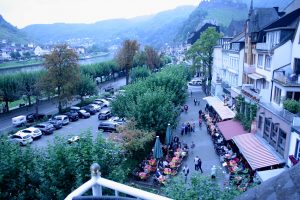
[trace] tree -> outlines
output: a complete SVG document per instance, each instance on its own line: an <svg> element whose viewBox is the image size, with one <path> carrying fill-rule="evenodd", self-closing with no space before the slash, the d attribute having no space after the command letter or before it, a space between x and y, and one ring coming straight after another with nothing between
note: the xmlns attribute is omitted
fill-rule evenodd
<svg viewBox="0 0 300 200"><path fill-rule="evenodd" d="M0 76L0 97L5 103L5 111L7 112L9 111L9 107L8 103L19 99L18 87L18 81L14 75L7 75L5 76Z"/></svg>
<svg viewBox="0 0 300 200"><path fill-rule="evenodd" d="M137 68L133 68L130 73L131 82L135 82L137 80L141 78L145 78L149 76L151 72L145 67L135 67Z"/></svg>
<svg viewBox="0 0 300 200"><path fill-rule="evenodd" d="M145 51L139 51L135 54L133 64L133 67L144 66L146 61L146 58Z"/></svg>
<svg viewBox="0 0 300 200"><path fill-rule="evenodd" d="M160 67L160 57L156 50L152 47L148 46L145 46L145 50L146 60L146 64L151 71L155 70L155 69Z"/></svg>
<svg viewBox="0 0 300 200"><path fill-rule="evenodd" d="M122 45L121 49L118 52L116 58L117 62L121 69L124 69L126 74L126 86L129 82L129 72L133 65L133 59L135 55L139 48L139 45L137 41L135 40L125 40Z"/></svg>
<svg viewBox="0 0 300 200"><path fill-rule="evenodd" d="M82 103L83 100L83 97L89 95L93 95L97 94L97 86L96 84L90 76L84 74L80 74L80 79L77 83L75 89L76 87L76 95L77 93L80 97Z"/></svg>
<svg viewBox="0 0 300 200"><path fill-rule="evenodd" d="M34 72L32 72L22 73L24 72L17 74L16 78L18 81L18 89L21 95L25 95L28 101L29 106L31 106L31 98L34 94L36 85L38 81L39 78L38 73Z"/></svg>
<svg viewBox="0 0 300 200"><path fill-rule="evenodd" d="M208 81L208 85L206 86L205 84L205 89L206 93L210 92L212 76L213 53L214 47L217 43L218 39L220 38L220 34L214 29L216 28L209 28L201 34L200 39L197 40L188 51L186 57L193 60L193 65L195 68L200 70L203 76L203 80L204 85L206 82L206 78Z"/></svg>
<svg viewBox="0 0 300 200"><path fill-rule="evenodd" d="M47 70L47 75L45 76L45 80L51 88L55 93L58 97L58 106L59 112L62 112L62 104L70 100L73 94L76 84L79 80L79 74L80 72L78 62L78 57L76 53L65 44L61 45L57 45L51 54L45 56L44 64Z"/></svg>

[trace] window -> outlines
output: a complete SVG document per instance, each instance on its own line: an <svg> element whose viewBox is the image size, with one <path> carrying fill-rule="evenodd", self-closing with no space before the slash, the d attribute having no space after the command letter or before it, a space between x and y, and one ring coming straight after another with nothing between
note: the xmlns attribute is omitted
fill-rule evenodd
<svg viewBox="0 0 300 200"><path fill-rule="evenodd" d="M272 141L276 143L277 141L277 137L278 127L278 123L272 123L271 126L271 139L274 140Z"/></svg>
<svg viewBox="0 0 300 200"><path fill-rule="evenodd" d="M278 145L280 149L284 150L285 149L286 137L286 133L281 129L279 129L279 134Z"/></svg>
<svg viewBox="0 0 300 200"><path fill-rule="evenodd" d="M260 68L264 67L263 66L263 55L262 54L258 54L258 65L256 65Z"/></svg>
<svg viewBox="0 0 300 200"><path fill-rule="evenodd" d="M300 59L299 58L295 58L294 61L294 71L296 74L300 74Z"/></svg>
<svg viewBox="0 0 300 200"><path fill-rule="evenodd" d="M270 132L271 118L266 118L265 121L264 133L264 137L269 138Z"/></svg>
<svg viewBox="0 0 300 200"><path fill-rule="evenodd" d="M265 68L266 70L270 70L271 66L271 57L267 55L266 54L265 61Z"/></svg>
<svg viewBox="0 0 300 200"><path fill-rule="evenodd" d="M300 99L300 92L296 92L288 91L286 94L286 99L293 99L297 101L299 101Z"/></svg>
<svg viewBox="0 0 300 200"><path fill-rule="evenodd" d="M277 102L275 103L280 104L281 100L281 89L275 86L274 93L274 97L273 98L274 102Z"/></svg>
<svg viewBox="0 0 300 200"><path fill-rule="evenodd" d="M262 128L262 124L263 118L262 116L259 116L258 124L258 128L261 129Z"/></svg>
<svg viewBox="0 0 300 200"><path fill-rule="evenodd" d="M297 140L296 143L295 152L294 156L298 161L300 158L300 140Z"/></svg>

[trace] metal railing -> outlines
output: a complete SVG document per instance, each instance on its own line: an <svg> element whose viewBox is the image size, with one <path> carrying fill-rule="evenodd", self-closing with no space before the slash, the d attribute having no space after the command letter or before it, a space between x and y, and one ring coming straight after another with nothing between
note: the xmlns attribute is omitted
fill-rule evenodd
<svg viewBox="0 0 300 200"><path fill-rule="evenodd" d="M285 85L295 85L299 86L300 84L300 80L299 75L287 74L286 74L282 71L275 71L274 73L274 77L273 79Z"/></svg>
<svg viewBox="0 0 300 200"><path fill-rule="evenodd" d="M271 45L268 43L258 43L257 42L256 47L257 50L261 50L270 51L271 49Z"/></svg>
<svg viewBox="0 0 300 200"><path fill-rule="evenodd" d="M65 199L66 200L71 200L76 197L79 197L89 190L92 189L93 197L90 198L92 199L95 197L102 197L102 187L105 187L114 190L116 199L118 199L119 195L119 193L122 193L127 194L134 197L138 199L153 200L153 199L158 200L172 200L169 198L165 197L155 194L148 192L135 188L122 184L106 179L101 177L100 168L99 164L95 163L91 165L91 179L85 183L68 195Z"/></svg>

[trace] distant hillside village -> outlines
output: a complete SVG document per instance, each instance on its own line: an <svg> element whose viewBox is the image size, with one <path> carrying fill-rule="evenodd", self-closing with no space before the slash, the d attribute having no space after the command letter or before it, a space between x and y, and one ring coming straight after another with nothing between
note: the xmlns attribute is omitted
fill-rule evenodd
<svg viewBox="0 0 300 200"><path fill-rule="evenodd" d="M40 58L45 55L50 53L53 47L53 45L47 45L43 46L37 45L33 43L23 44L19 44L12 42L8 42L7 40L3 39L0 43L0 62L10 61L15 60L25 60L33 58ZM77 47L72 47L78 55L84 55L87 53L87 49L88 47L79 46Z"/></svg>
<svg viewBox="0 0 300 200"><path fill-rule="evenodd" d="M300 156L300 84L300 0L293 0L285 9L281 10L277 7L269 8L255 8L252 1L247 18L241 26L242 32L238 33L233 36L224 36L219 39L218 45L214 47L212 73L211 91L209 93L234 109L239 108L235 111L240 114L240 121L245 124L250 120L251 131L265 143L266 148L273 150L278 157L283 160L287 166L292 166L299 162ZM187 42L190 43L181 48L188 49L201 35L201 33L210 27L219 27L212 23L206 23L190 35ZM258 105L258 109L254 114L255 117L253 121L243 116L252 112L250 108L253 105Z"/></svg>

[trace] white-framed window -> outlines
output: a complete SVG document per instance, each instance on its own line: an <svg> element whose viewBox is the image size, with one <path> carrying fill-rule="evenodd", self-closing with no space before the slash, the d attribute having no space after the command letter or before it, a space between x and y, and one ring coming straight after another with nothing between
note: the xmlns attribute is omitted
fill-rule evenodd
<svg viewBox="0 0 300 200"><path fill-rule="evenodd" d="M280 147L283 151L285 149L286 137L287 136L286 132L284 132L280 127L279 129L279 134L278 143L279 149Z"/></svg>
<svg viewBox="0 0 300 200"><path fill-rule="evenodd" d="M275 86L274 91L274 97L273 98L274 102L277 102L275 103L280 104L281 100L281 89Z"/></svg>
<svg viewBox="0 0 300 200"><path fill-rule="evenodd" d="M270 70L271 68L271 57L267 55L266 54L265 61L265 68L266 70Z"/></svg>
<svg viewBox="0 0 300 200"><path fill-rule="evenodd" d="M296 144L294 156L298 161L300 158L300 140L297 139L296 142Z"/></svg>
<svg viewBox="0 0 300 200"><path fill-rule="evenodd" d="M263 54L258 54L258 62L257 66L260 68L264 67L263 66Z"/></svg>

